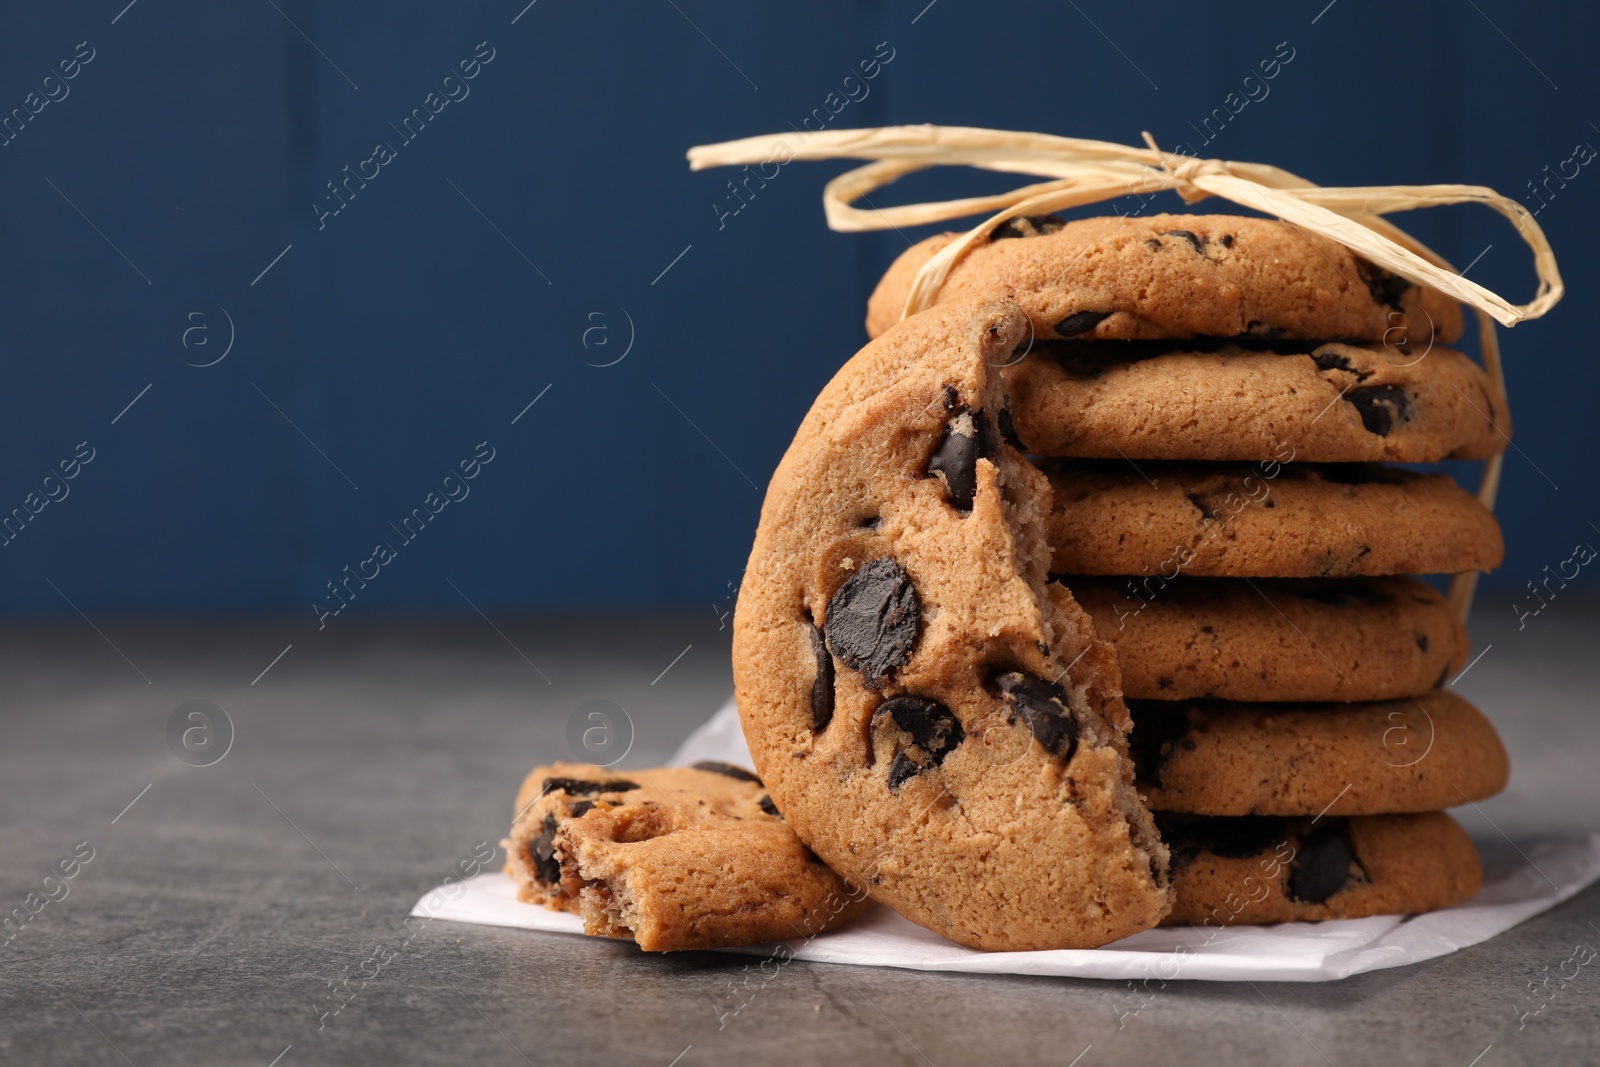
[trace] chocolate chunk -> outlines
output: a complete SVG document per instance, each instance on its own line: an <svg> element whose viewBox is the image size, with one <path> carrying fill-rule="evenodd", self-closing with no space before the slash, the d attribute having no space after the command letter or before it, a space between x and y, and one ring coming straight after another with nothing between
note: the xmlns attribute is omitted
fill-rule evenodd
<svg viewBox="0 0 1600 1067"><path fill-rule="evenodd" d="M1359 374L1357 370L1342 353L1335 351L1319 351L1312 354L1312 358L1317 368L1324 371L1339 370L1350 373ZM1368 375L1360 375L1364 378Z"/></svg>
<svg viewBox="0 0 1600 1067"><path fill-rule="evenodd" d="M1010 710L1008 721L1014 722L1018 714L1023 718L1042 747L1065 763L1070 761L1075 751L1079 732L1079 724L1070 707L1067 695L1059 685L1018 671L1008 671L997 676L994 680Z"/></svg>
<svg viewBox="0 0 1600 1067"><path fill-rule="evenodd" d="M1232 247L1235 239L1232 234L1225 234L1220 239L1220 244L1227 249Z"/></svg>
<svg viewBox="0 0 1600 1067"><path fill-rule="evenodd" d="M1110 316L1113 312L1081 311L1070 315L1056 323L1054 328L1056 333L1062 337L1073 337L1091 331L1102 321Z"/></svg>
<svg viewBox="0 0 1600 1067"><path fill-rule="evenodd" d="M963 512L971 510L976 490L976 462L978 458L993 455L997 445L992 428L982 414L960 410L949 420L942 438L928 461L927 472L929 477L942 474L952 505Z"/></svg>
<svg viewBox="0 0 1600 1067"><path fill-rule="evenodd" d="M760 778L754 774L738 766L723 762L706 760L698 762L693 765L694 769L723 775L738 780L762 784Z"/></svg>
<svg viewBox="0 0 1600 1067"><path fill-rule="evenodd" d="M1413 283L1357 256L1355 265L1359 276L1370 292L1375 302L1398 310L1402 310L1402 299L1405 293L1413 287Z"/></svg>
<svg viewBox="0 0 1600 1067"><path fill-rule="evenodd" d="M1174 229L1167 231L1162 231L1163 235L1181 237L1190 243L1196 253L1204 256L1204 248L1205 240L1190 231L1181 229Z"/></svg>
<svg viewBox="0 0 1600 1067"><path fill-rule="evenodd" d="M1321 904L1353 882L1366 882L1367 876L1355 854L1345 820L1334 818L1312 828L1302 841L1292 864L1287 882L1288 897L1299 903Z"/></svg>
<svg viewBox="0 0 1600 1067"><path fill-rule="evenodd" d="M807 631L815 661L815 673L810 696L814 731L820 733L830 724L834 711L834 666L822 634L814 624L807 620Z"/></svg>
<svg viewBox="0 0 1600 1067"><path fill-rule="evenodd" d="M1177 744L1190 733L1191 725L1187 707L1172 708L1163 702L1128 701L1132 721L1132 729L1128 738L1129 754L1133 761L1138 782L1160 789L1166 761Z"/></svg>
<svg viewBox="0 0 1600 1067"><path fill-rule="evenodd" d="M1186 491L1185 498L1201 513L1203 520L1208 521L1215 520L1219 511L1209 503L1202 495Z"/></svg>
<svg viewBox="0 0 1600 1067"><path fill-rule="evenodd" d="M581 800L573 803L568 810L568 816L572 818L578 818L595 808L595 803L590 800Z"/></svg>
<svg viewBox="0 0 1600 1067"><path fill-rule="evenodd" d="M872 713L871 728L875 735L891 720L897 736L893 740L899 750L891 761L888 776L889 789L893 790L909 778L941 763L965 738L965 732L958 719L945 705L924 697L905 695L886 700Z"/></svg>
<svg viewBox="0 0 1600 1067"><path fill-rule="evenodd" d="M781 813L772 800L769 795L764 794L760 799L759 806L764 813L782 818Z"/></svg>
<svg viewBox="0 0 1600 1067"><path fill-rule="evenodd" d="M529 842L529 854L538 880L548 885L559 885L561 878L560 864L554 857L553 840L559 824L553 815L546 815L542 831Z"/></svg>
<svg viewBox="0 0 1600 1067"><path fill-rule="evenodd" d="M991 234L991 240L1040 236L1057 232L1067 224L1064 220L1054 215L1047 214L1032 216L1020 216L1001 223Z"/></svg>
<svg viewBox="0 0 1600 1067"><path fill-rule="evenodd" d="M1407 395L1403 387L1392 385L1376 385L1355 387L1344 394L1343 399L1356 408L1367 431L1385 437L1391 430L1395 421L1405 419L1408 407Z"/></svg>
<svg viewBox="0 0 1600 1067"><path fill-rule="evenodd" d="M561 792L574 795L591 795L634 790L640 788L636 783L623 779L615 779L603 782L570 778L552 777L544 780L541 795L553 792Z"/></svg>
<svg viewBox="0 0 1600 1067"><path fill-rule="evenodd" d="M1021 441L1015 426L1009 395L997 416L998 429L1003 441L1020 451L1025 451L1026 447Z"/></svg>
<svg viewBox="0 0 1600 1067"><path fill-rule="evenodd" d="M829 599L824 628L827 648L848 667L862 673L869 686L880 689L892 671L908 662L921 630L921 608L918 594L906 571L893 559L881 558L860 566Z"/></svg>

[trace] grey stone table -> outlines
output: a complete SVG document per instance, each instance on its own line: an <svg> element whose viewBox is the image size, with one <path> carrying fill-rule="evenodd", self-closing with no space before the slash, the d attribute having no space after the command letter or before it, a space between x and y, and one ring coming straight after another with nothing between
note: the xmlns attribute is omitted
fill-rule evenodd
<svg viewBox="0 0 1600 1067"><path fill-rule="evenodd" d="M707 952L650 958L624 943L434 922L412 932L398 926L415 899L503 832L514 787L532 763L568 755L567 718L587 699L609 699L628 711L636 732L624 768L661 760L730 690L727 632L711 612L678 618L574 618L525 626L475 617L440 625L150 624L108 619L5 631L0 647L0 914L51 898L0 947L0 1063L302 1065L380 1063L517 1064L900 1063L1321 1063L1556 1064L1600 1061L1600 961L1590 964L1519 1030L1528 980L1600 940L1600 893L1592 890L1490 942L1439 960L1328 984L1171 983L1132 1016L1126 989L1091 981L936 974L791 963L733 993L751 959ZM1459 816L1483 847L1510 855L1511 840L1600 829L1600 715L1594 710L1600 605L1557 601L1519 632L1508 605L1483 597L1474 631L1483 654L1458 685L1496 720L1514 757L1510 791ZM165 724L177 706L199 698L222 706L235 728L231 749L214 766L189 767L169 752ZM335 1016L332 983L378 972ZM46 881L64 860L72 879Z"/></svg>

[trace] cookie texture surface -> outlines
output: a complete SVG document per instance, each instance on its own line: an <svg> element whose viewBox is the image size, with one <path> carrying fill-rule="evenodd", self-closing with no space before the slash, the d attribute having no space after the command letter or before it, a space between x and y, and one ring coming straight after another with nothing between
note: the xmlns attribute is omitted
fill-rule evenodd
<svg viewBox="0 0 1600 1067"><path fill-rule="evenodd" d="M1482 885L1481 862L1469 837L1443 812L1288 819L1259 816L1220 818L1159 814L1163 835L1171 844L1177 902L1166 923L1218 926L1357 918L1386 914L1413 914L1454 905L1472 897Z"/></svg>
<svg viewBox="0 0 1600 1067"><path fill-rule="evenodd" d="M1454 573L1491 570L1501 564L1504 548L1499 526L1490 511L1447 476L1369 464L1316 465L1270 461L1257 464L1058 461L1050 469L1057 504L1048 525L1056 572L1067 574L1252 577L1332 577Z"/></svg>
<svg viewBox="0 0 1600 1067"><path fill-rule="evenodd" d="M1065 338L1115 340L1195 337L1385 341L1398 348L1453 342L1462 331L1461 305L1372 265L1339 244L1279 220L1220 215L1157 215L1142 218L1109 216L1066 222L1052 215L1012 220L998 228L988 243L970 250L957 264L935 300L1010 295L1029 316L1034 340ZM868 300L867 331L875 337L899 321L913 278L927 259L960 235L948 233L926 239L899 256Z"/></svg>
<svg viewBox="0 0 1600 1067"><path fill-rule="evenodd" d="M896 327L858 353L820 394L771 481L734 619L734 676L743 727L757 768L798 836L843 876L913 921L969 947L1002 950L1097 946L1157 924L1169 905L1166 851L1134 786L1115 660L1065 588L1047 581L1050 484L1005 438L1005 391L996 363L1026 337L1029 324L1019 308L1005 300L945 303Z"/></svg>
<svg viewBox="0 0 1600 1067"><path fill-rule="evenodd" d="M1502 791L1509 777L1508 756L1494 728L1474 706L1452 692L1442 690L1391 701L1348 704L1283 704L1216 702L1134 703L1132 743L1141 790L1156 809L1211 815L1357 815L1430 811L1480 800Z"/></svg>
<svg viewBox="0 0 1600 1067"><path fill-rule="evenodd" d="M517 883L519 900L580 915L589 934L633 939L646 951L702 949L806 937L840 925L870 907L864 888L847 885L794 835L755 774L723 763L614 773L583 764L554 764L533 769L520 790L511 836L502 843L507 855L506 871Z"/></svg>
<svg viewBox="0 0 1600 1067"><path fill-rule="evenodd" d="M1464 666L1469 648L1466 629L1442 595L1417 578L1265 579L1186 578L1058 576L1093 618L1100 636L1115 645L1126 697L1161 700L1211 698L1240 701L1383 701L1428 692Z"/></svg>
<svg viewBox="0 0 1600 1067"><path fill-rule="evenodd" d="M1509 410L1501 391L1483 369L1459 352L1442 346L1395 349L1377 344L1274 342L1267 347L1229 342L1201 350L1192 344L1144 342L1062 342L1036 345L1005 372L1015 405L1015 427L1027 450L1044 455L1108 458L1202 460L1263 460L1290 453L1300 462L1434 462L1448 458L1483 459L1507 447L1510 430Z"/></svg>

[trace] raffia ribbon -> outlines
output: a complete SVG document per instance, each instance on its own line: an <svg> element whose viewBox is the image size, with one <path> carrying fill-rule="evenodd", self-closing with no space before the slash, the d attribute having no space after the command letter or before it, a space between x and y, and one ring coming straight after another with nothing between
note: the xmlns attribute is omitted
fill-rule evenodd
<svg viewBox="0 0 1600 1067"><path fill-rule="evenodd" d="M1025 132L921 125L759 136L689 149L690 168L843 158L872 161L832 179L824 188L824 208L831 229L849 232L905 227L982 214L990 217L928 259L912 283L902 317L929 307L961 258L1010 218L1045 213L1169 189L1191 204L1215 196L1280 219L1335 241L1382 268L1469 305L1478 312L1484 364L1503 393L1504 383L1494 323L1509 326L1544 315L1562 298L1564 288L1550 244L1529 210L1488 187L1458 184L1322 187L1273 165L1162 153L1147 131L1143 147ZM1507 217L1533 253L1539 287L1530 302L1518 305L1456 272L1442 257L1381 216L1449 204L1479 204ZM1050 179L994 195L880 208L870 203L871 193L917 171L946 164ZM1478 495L1492 509L1499 481L1503 451L1487 461ZM1463 616L1470 605L1476 575L1457 575L1451 599ZM867 211L853 205L867 199Z"/></svg>

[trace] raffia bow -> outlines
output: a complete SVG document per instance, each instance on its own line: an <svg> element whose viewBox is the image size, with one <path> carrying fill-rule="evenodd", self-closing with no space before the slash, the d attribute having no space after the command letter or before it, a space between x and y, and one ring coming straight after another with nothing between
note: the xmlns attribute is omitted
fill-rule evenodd
<svg viewBox="0 0 1600 1067"><path fill-rule="evenodd" d="M759 136L689 149L690 168L849 158L872 161L828 181L823 193L827 222L835 231L854 232L913 226L981 214L990 216L924 262L910 288L902 317L929 307L961 258L1008 220L1169 189L1191 204L1215 196L1282 220L1335 241L1383 269L1457 299L1478 311L1483 362L1503 394L1505 389L1494 322L1509 326L1545 315L1565 291L1550 244L1532 215L1520 204L1487 187L1459 184L1323 187L1272 165L1162 153L1149 133L1143 133L1145 147L1024 132L924 125ZM1532 252L1539 285L1532 300L1518 305L1455 271L1445 259L1381 216L1414 209L1464 203L1485 206L1509 219ZM946 164L1050 179L993 195L879 208L871 203L871 193L917 171ZM1487 461L1478 497L1492 509L1504 452ZM1463 616L1470 605L1476 575L1459 575L1452 586L1452 601ZM866 199L867 211L853 206Z"/></svg>

